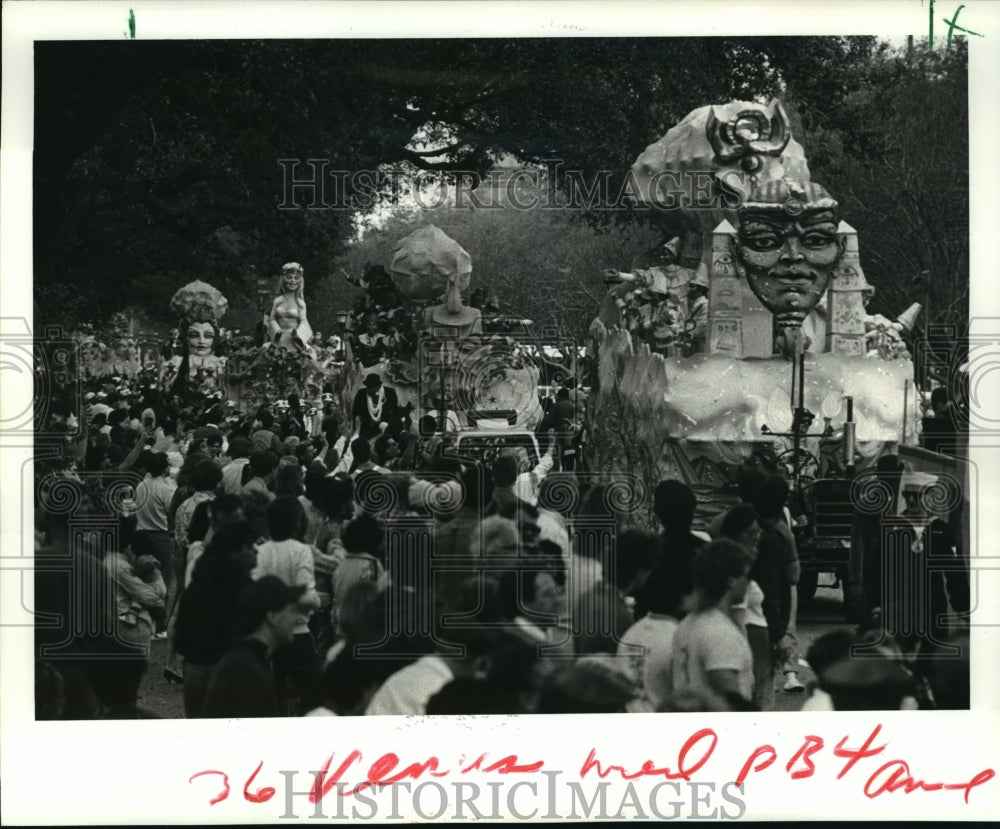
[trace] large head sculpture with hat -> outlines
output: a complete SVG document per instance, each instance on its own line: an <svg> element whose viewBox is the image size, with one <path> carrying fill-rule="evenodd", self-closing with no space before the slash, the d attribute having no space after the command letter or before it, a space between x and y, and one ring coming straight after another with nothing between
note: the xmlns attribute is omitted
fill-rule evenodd
<svg viewBox="0 0 1000 829"><path fill-rule="evenodd" d="M746 278L752 291L766 308L778 317L785 315L801 320L813 309L829 288L836 267L844 252L845 242L838 232L840 214L838 204L820 184L786 178L763 184L755 189L739 211L739 225L733 252L737 270Z"/></svg>

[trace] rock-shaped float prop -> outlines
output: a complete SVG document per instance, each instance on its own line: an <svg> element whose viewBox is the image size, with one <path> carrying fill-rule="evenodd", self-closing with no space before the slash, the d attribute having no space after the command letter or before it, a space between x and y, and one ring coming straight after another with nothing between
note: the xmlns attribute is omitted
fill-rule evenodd
<svg viewBox="0 0 1000 829"><path fill-rule="evenodd" d="M470 255L456 242L434 225L427 225L414 231L398 242L390 268L390 272L396 288L403 297L417 303L437 301L446 291L450 280L455 279L459 288L463 293L467 292L471 280L472 264Z"/></svg>

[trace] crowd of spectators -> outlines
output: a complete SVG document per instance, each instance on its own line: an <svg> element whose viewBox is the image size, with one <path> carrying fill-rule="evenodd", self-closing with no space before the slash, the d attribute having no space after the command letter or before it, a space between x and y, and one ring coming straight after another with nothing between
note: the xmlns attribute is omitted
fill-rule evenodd
<svg viewBox="0 0 1000 829"><path fill-rule="evenodd" d="M551 471L556 434L541 432L544 454L535 464L523 449L504 450L484 462L449 454L443 436L385 405L366 437L364 411L344 425L332 404L316 418L307 418L299 400L242 414L211 398L194 410L176 410L169 401L111 399L102 405L91 403L84 425L59 461L38 468L36 609L63 622L37 628L37 713L40 718L134 717L146 714L138 695L152 647L167 648L162 682L182 682L185 714L188 718L431 713L546 713L773 709L776 691L809 695L808 706L861 707L916 700L917 705L943 707L962 699L962 674L938 654L929 672L915 671L914 652L871 638L879 617L843 641L823 639L806 655L818 679L808 690L797 678L794 593L799 571L787 513L788 483L777 475L749 472L741 480L742 501L704 530L693 529L696 495L680 481L660 481L653 498L659 533L643 529L618 510L607 489L570 470ZM877 646L886 685L874 687L851 646ZM962 610L957 584L948 583L944 601Z"/></svg>

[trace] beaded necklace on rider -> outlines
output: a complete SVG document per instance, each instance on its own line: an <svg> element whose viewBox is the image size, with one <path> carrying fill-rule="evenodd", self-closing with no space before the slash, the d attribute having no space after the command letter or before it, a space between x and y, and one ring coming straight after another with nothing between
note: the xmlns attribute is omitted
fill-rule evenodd
<svg viewBox="0 0 1000 829"><path fill-rule="evenodd" d="M376 423L380 422L382 409L385 399L385 388L380 386L376 402L374 404L370 395L366 394L366 401L369 414Z"/></svg>

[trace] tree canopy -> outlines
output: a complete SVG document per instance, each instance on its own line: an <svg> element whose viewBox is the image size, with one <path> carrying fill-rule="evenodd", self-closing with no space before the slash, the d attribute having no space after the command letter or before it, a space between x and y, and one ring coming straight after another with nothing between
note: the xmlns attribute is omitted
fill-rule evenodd
<svg viewBox="0 0 1000 829"><path fill-rule="evenodd" d="M707 103L781 96L792 111L796 136L805 147L813 176L839 198L860 234L869 279L890 287L878 297L897 309L912 271L935 273L935 309L957 301L968 280L967 121L964 48L959 40L949 53L896 54L872 38L636 38L103 42L36 43L35 151L35 323L101 319L128 306L141 307L153 321L170 324L167 302L176 288L197 277L218 286L230 299L231 313L250 311L253 269L270 276L288 259L304 264L311 307L331 308L350 299L329 277L355 237L354 217L368 209L281 209L285 178L279 159L328 159L330 171L373 170L394 166L417 170L485 172L502 156L533 162L556 158L587 175L607 170L614 188L639 153L693 108Z"/></svg>

